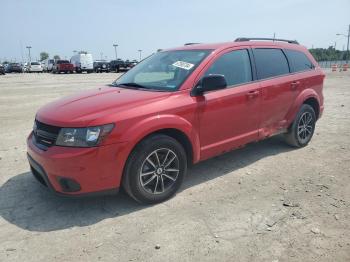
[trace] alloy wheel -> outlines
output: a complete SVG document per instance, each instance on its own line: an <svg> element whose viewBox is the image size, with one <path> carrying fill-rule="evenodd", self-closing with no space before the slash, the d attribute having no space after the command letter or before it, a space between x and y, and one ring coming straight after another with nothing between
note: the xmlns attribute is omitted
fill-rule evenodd
<svg viewBox="0 0 350 262"><path fill-rule="evenodd" d="M309 112L304 112L300 118L299 121L297 131L298 139L299 139L301 143L305 143L311 138L313 131L313 118L311 113Z"/></svg>
<svg viewBox="0 0 350 262"><path fill-rule="evenodd" d="M178 156L171 150L167 148L162 148L155 150L149 154L143 162L140 170L139 177L142 188L149 193L154 194L161 194L169 190L175 183L178 177L180 170L180 164Z"/></svg>

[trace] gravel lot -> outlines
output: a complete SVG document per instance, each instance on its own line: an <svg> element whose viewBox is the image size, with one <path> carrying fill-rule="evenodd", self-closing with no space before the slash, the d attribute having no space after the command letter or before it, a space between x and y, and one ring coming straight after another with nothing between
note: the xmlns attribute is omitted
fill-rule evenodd
<svg viewBox="0 0 350 262"><path fill-rule="evenodd" d="M30 132L37 109L48 102L74 92L110 83L118 75L112 74L53 75L49 74L16 74L0 76L0 261L192 261L350 261L350 72L328 73L324 90L326 108L322 119L318 122L313 141L304 149L294 149L287 146L277 136L201 163L191 168L182 189L175 197L164 203L152 206L142 206L130 199L122 192L118 196L77 200L59 198L52 195L31 176L26 159L26 137Z"/></svg>

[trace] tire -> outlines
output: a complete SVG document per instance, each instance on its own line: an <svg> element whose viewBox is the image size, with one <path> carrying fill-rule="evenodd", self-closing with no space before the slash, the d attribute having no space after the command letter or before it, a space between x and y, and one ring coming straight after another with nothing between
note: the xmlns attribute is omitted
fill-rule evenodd
<svg viewBox="0 0 350 262"><path fill-rule="evenodd" d="M181 144L171 137L164 135L152 135L139 143L132 152L129 157L124 170L123 181L122 180L123 187L128 194L138 202L148 204L155 204L166 200L172 197L181 186L187 170L187 159L185 151Z"/></svg>
<svg viewBox="0 0 350 262"><path fill-rule="evenodd" d="M303 104L300 109L288 131L285 135L285 142L291 146L300 148L306 146L310 142L313 135L315 128L316 120L316 115L314 110L311 106L307 104Z"/></svg>

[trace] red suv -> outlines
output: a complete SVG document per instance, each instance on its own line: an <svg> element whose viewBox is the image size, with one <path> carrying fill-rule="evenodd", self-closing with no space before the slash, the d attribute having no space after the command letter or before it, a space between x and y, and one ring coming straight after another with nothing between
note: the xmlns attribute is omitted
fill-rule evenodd
<svg viewBox="0 0 350 262"><path fill-rule="evenodd" d="M74 196L95 193L114 193L122 186L131 197L142 203L156 203L169 198L178 190L186 174L187 166L223 153L254 141L258 141L274 135L283 133L288 144L297 147L306 146L312 138L316 122L323 112L323 83L325 75L309 52L295 41L263 39L241 38L233 42L214 44L194 44L157 52L141 62L110 85L71 96L46 105L38 111L32 133L28 137L28 157L32 172L37 179L57 194Z"/></svg>

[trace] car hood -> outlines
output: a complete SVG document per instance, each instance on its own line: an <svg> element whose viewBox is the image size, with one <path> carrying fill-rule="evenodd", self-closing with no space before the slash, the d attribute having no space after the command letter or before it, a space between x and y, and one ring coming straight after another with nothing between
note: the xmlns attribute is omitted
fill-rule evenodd
<svg viewBox="0 0 350 262"><path fill-rule="evenodd" d="M95 90L90 90L70 96L61 99L50 103L41 108L36 115L36 119L41 122L52 125L63 127L81 127L93 125L101 120L104 116L119 113L126 110L164 99L170 95L170 93L145 90L129 89L113 87L102 87Z"/></svg>

